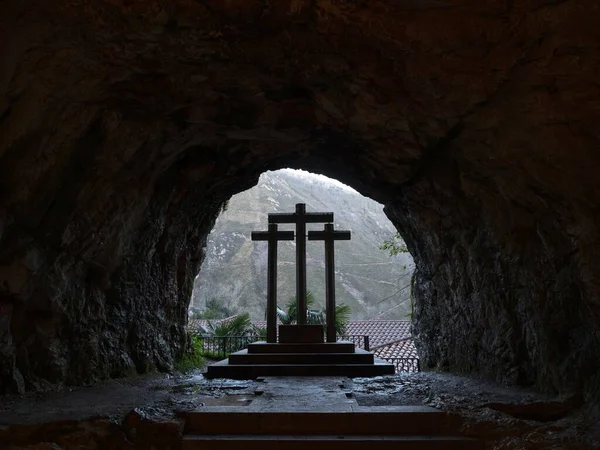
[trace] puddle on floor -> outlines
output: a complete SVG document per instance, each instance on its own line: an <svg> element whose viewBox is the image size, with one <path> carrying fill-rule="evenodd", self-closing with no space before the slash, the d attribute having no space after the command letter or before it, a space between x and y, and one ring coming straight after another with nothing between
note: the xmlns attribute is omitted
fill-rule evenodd
<svg viewBox="0 0 600 450"><path fill-rule="evenodd" d="M207 398L202 400L203 406L248 406L252 401L252 396L246 395L231 395L222 397L214 398Z"/></svg>

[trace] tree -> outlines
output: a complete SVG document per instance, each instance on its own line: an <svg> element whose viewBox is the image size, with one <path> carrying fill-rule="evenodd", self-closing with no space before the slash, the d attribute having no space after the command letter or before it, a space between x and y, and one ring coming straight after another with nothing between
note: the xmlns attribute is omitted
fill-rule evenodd
<svg viewBox="0 0 600 450"><path fill-rule="evenodd" d="M199 311L195 311L192 318L195 318L207 320L222 319L229 317L233 315L233 311L228 308L218 298L212 298L206 301L206 306L203 310Z"/></svg>
<svg viewBox="0 0 600 450"><path fill-rule="evenodd" d="M399 232L396 232L394 236L389 239L385 240L380 247L381 250L389 251L390 256L395 256L401 253L407 253L409 252L407 247ZM414 306L414 288L416 277L416 269L411 273L410 284L410 312L405 316L412 320L413 316ZM404 286L399 290L403 290L408 286Z"/></svg>
<svg viewBox="0 0 600 450"><path fill-rule="evenodd" d="M408 253L408 249L406 245L399 232L396 232L394 236L389 239L385 240L380 247L381 250L388 251L391 256L395 256L401 253Z"/></svg>

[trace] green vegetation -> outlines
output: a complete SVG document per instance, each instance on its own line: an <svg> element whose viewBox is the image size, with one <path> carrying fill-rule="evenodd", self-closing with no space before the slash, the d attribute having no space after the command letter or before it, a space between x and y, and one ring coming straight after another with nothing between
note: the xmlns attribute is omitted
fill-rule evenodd
<svg viewBox="0 0 600 450"><path fill-rule="evenodd" d="M231 353L239 350L256 340L266 340L266 328L257 327L251 322L249 313L245 312L225 321L208 320L208 334L194 337L193 342L194 352L181 360L178 364L178 370L186 371L203 364L202 356L213 359L225 358ZM314 296L309 291L307 295L308 323L313 324L325 325L325 311L314 308L315 302ZM350 317L350 307L344 304L336 305L336 331L338 335L344 334ZM297 308L295 298L291 298L286 307L286 312L278 307L278 314L281 322L285 324L292 324L297 322Z"/></svg>
<svg viewBox="0 0 600 450"><path fill-rule="evenodd" d="M351 314L351 309L349 305L345 304L337 304L335 310L335 327L337 335L342 335L346 334L347 327L350 320Z"/></svg>
<svg viewBox="0 0 600 450"><path fill-rule="evenodd" d="M260 340L265 341L267 337L267 332L266 327L259 327L254 325L253 332L258 338L258 340Z"/></svg>
<svg viewBox="0 0 600 450"><path fill-rule="evenodd" d="M188 372L194 369L201 368L205 365L205 361L203 357L203 341L200 337L192 336L191 339L191 347L180 359L175 362L175 370L182 372Z"/></svg>
<svg viewBox="0 0 600 450"><path fill-rule="evenodd" d="M311 292L307 292L306 298L307 314L307 324L317 324L326 325L325 311L320 309L316 309L314 296ZM347 329L347 325L350 319L351 309L349 305L343 304L337 304L335 310L335 326L337 335L343 335ZM278 306L277 311L279 319L282 324L295 324L297 321L297 303L295 295L288 302L285 311Z"/></svg>
<svg viewBox="0 0 600 450"><path fill-rule="evenodd" d="M226 307L223 303L216 298L212 298L206 302L206 306L204 310L200 311L194 311L191 317L193 319L210 320L221 319L229 317L233 315L233 311Z"/></svg>
<svg viewBox="0 0 600 450"><path fill-rule="evenodd" d="M248 312L236 316L226 321L216 322L208 321L208 327L210 335L204 337L207 345L203 345L201 352L203 356L213 359L218 359L226 357L231 353L246 347L248 343L253 341L253 336L264 334L266 337L266 332L252 324Z"/></svg>
<svg viewBox="0 0 600 450"><path fill-rule="evenodd" d="M230 320L220 322L216 324L211 321L207 322L212 335L221 337L238 336L242 336L250 333L253 331L254 327L250 319L250 315L247 312L236 316Z"/></svg>
<svg viewBox="0 0 600 450"><path fill-rule="evenodd" d="M284 311L278 305L277 310L277 314L281 323L286 325L291 324L295 324L297 321L297 301L295 296L290 298ZM307 324L322 324L325 322L323 310L318 310L314 308L315 300L313 295L311 292L307 292L306 296L307 316Z"/></svg>
<svg viewBox="0 0 600 450"><path fill-rule="evenodd" d="M385 240L380 247L381 250L388 251L391 256L395 256L401 253L407 253L409 252L407 247L399 232L396 232L394 236L389 239Z"/></svg>
<svg viewBox="0 0 600 450"><path fill-rule="evenodd" d="M380 248L382 250L388 251L392 257L397 255L401 253L407 253L409 252L407 247L399 232L396 232L393 237L384 241ZM414 306L414 289L416 277L416 268L412 274L410 280L410 312L405 316L412 320L413 316ZM404 289L405 287L400 289Z"/></svg>

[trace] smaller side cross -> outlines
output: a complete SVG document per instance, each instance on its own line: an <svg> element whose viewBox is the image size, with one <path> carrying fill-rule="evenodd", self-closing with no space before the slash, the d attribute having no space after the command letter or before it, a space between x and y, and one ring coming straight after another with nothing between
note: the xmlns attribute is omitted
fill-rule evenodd
<svg viewBox="0 0 600 450"><path fill-rule="evenodd" d="M334 250L334 240L351 240L351 231L335 231L333 224L329 223L324 225L324 231L308 231L308 241L322 240L325 242L326 278L326 328L327 342L336 342L335 317L335 273Z"/></svg>
<svg viewBox="0 0 600 450"><path fill-rule="evenodd" d="M267 342L274 344L277 340L276 326L277 318L277 245L279 240L294 240L294 231L278 231L278 224L269 224L268 231L256 232L251 232L251 237L252 241L268 241L268 260L267 283Z"/></svg>

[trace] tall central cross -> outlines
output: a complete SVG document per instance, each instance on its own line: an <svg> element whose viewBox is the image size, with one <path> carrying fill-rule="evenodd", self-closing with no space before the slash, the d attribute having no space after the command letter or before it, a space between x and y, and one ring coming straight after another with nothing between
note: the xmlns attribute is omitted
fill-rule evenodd
<svg viewBox="0 0 600 450"><path fill-rule="evenodd" d="M306 301L306 292L307 294L306 282L306 223L324 223L333 222L333 213L306 213L306 204L296 204L296 213L273 213L268 215L269 224L286 223L292 223L296 224L296 279L297 325L306 325L306 312L307 308Z"/></svg>
<svg viewBox="0 0 600 450"><path fill-rule="evenodd" d="M335 317L335 273L334 250L334 241L339 240L351 240L351 231L334 230L334 225L330 223L326 223L323 231L310 231L307 238L312 241L317 240L321 240L325 241L326 277L326 330L327 342L336 342Z"/></svg>

